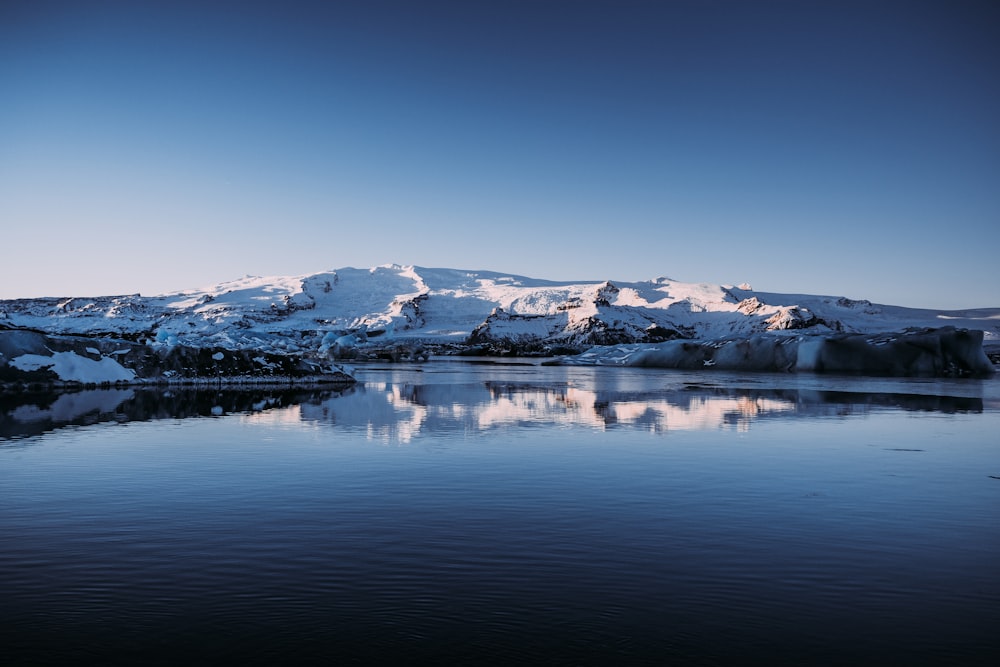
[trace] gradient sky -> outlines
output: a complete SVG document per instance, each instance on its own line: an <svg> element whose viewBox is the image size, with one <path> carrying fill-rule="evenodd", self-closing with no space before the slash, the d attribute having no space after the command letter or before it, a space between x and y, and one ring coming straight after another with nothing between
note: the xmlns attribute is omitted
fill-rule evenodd
<svg viewBox="0 0 1000 667"><path fill-rule="evenodd" d="M943 308L1000 307L1000 2L761 1L597 2L135 2L3 0L0 9L0 298L167 292L253 275L303 274L341 267L396 263L503 271L556 280L641 280L662 276L690 282L751 283L757 290L840 295L902 305Z"/></svg>

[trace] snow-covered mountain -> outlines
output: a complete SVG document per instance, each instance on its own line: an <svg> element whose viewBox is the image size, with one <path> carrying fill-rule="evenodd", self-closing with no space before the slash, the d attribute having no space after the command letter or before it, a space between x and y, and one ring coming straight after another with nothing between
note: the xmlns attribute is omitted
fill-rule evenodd
<svg viewBox="0 0 1000 667"><path fill-rule="evenodd" d="M367 269L345 268L318 274L289 277L247 277L207 288L147 297L138 295L0 300L0 328L26 328L46 333L120 338L149 345L177 345L338 357L365 356L366 351L411 353L415 350L538 353L580 350L595 345L744 337L766 332L887 332L908 328L949 326L984 330L986 347L1000 346L1000 308L948 311L906 308L838 297L757 292L746 286L683 283L663 277L643 282L595 281L557 282L495 272L385 265Z"/></svg>
<svg viewBox="0 0 1000 667"><path fill-rule="evenodd" d="M860 373L899 375L975 375L994 371L983 350L1000 347L1000 308L957 311L909 309L838 297L760 293L749 287L683 283L666 278L634 283L611 281L556 282L494 272L388 265L365 269L348 268L296 277L249 277L208 288L148 297L138 295L0 300L0 384L178 382L350 382L339 359L425 359L429 354L578 355L561 363Z"/></svg>

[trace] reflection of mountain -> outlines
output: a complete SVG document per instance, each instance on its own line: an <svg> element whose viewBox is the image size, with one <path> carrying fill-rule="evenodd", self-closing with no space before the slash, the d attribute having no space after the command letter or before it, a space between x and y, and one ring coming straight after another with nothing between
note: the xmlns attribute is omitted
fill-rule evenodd
<svg viewBox="0 0 1000 667"><path fill-rule="evenodd" d="M979 412L983 410L982 398L973 398L884 393L873 394L835 391L734 389L692 387L664 391L628 392L586 390L566 385L544 385L488 382L479 384L431 384L425 385L370 383L351 393L300 407L300 419L365 431L373 440L407 442L417 434L444 431L476 432L493 429L538 426L581 426L589 428L638 428L657 432L727 428L748 429L753 421L774 417L843 417L866 413L875 408L946 412Z"/></svg>
<svg viewBox="0 0 1000 667"><path fill-rule="evenodd" d="M313 404L301 405L302 420L332 424L338 427L365 431L370 439L388 442L408 442L418 433L461 429L476 430L474 414L476 408L489 401L489 394L482 385L425 385L378 383L366 383L348 394Z"/></svg>
<svg viewBox="0 0 1000 667"><path fill-rule="evenodd" d="M312 423L363 432L373 441L409 443L416 435L449 431L466 433L534 426L558 426L603 429L628 428L660 432L725 428L748 429L754 421L771 418L840 417L865 414L874 409L898 409L950 413L983 411L983 398L895 393L873 393L795 389L730 389L717 386L688 385L665 390L629 390L582 388L567 382L543 383L490 381L428 384L401 382L367 382L345 391L272 389L251 391L110 389L58 394L46 393L0 396L0 438L36 435L62 426L241 413L254 422Z"/></svg>
<svg viewBox="0 0 1000 667"><path fill-rule="evenodd" d="M0 396L0 438L23 437L37 435L65 426L96 424L102 422L121 422L223 415L229 413L253 412L327 398L335 393L329 390L309 391L282 389L244 391L204 389L162 390L132 388L89 390L74 392L30 392Z"/></svg>
<svg viewBox="0 0 1000 667"><path fill-rule="evenodd" d="M717 427L730 422L744 423L750 418L764 414L786 412L795 408L793 403L764 397L688 395L679 392L640 394L594 391L570 387L560 389L505 384L489 386L496 402L482 414L480 426L484 428L528 421L550 421L557 424L580 424L598 428L625 426L660 432L671 430L697 430Z"/></svg>

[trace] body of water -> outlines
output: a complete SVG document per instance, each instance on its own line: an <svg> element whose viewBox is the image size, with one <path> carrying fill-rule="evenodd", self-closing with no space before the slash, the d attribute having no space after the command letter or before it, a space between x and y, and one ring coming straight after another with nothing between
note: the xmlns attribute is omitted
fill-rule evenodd
<svg viewBox="0 0 1000 667"><path fill-rule="evenodd" d="M108 664L527 662L551 664L771 663L800 664L991 664L1000 657L1000 388L998 379L953 381L691 373L618 368L575 368L437 360L424 365L359 366L360 385L345 391L153 391L128 389L3 398L0 407L0 646L10 664L98 661Z"/></svg>

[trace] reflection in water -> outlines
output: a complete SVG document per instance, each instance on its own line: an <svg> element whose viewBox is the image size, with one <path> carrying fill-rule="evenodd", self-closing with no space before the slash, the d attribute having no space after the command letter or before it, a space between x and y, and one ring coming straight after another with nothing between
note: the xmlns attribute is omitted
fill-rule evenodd
<svg viewBox="0 0 1000 667"><path fill-rule="evenodd" d="M0 638L5 664L144 664L551 664L867 664L891 655L897 664L997 664L1000 591L998 509L1000 382L895 381L655 372L614 368L507 367L433 364L362 368L358 387L341 393L263 389L248 392L117 390L0 397L2 434L30 435L72 424L97 425L0 442ZM163 418L171 420L119 428L117 422Z"/></svg>
<svg viewBox="0 0 1000 667"><path fill-rule="evenodd" d="M223 389L177 389L165 390L131 388L87 390L72 392L30 392L0 396L0 438L24 437L37 435L63 427L95 424L105 422L148 421L158 419L171 419L253 412L294 405L307 401L328 399L338 393L330 390L270 389L241 390Z"/></svg>
<svg viewBox="0 0 1000 667"><path fill-rule="evenodd" d="M0 398L0 437L22 437L40 434L63 426L240 413L249 423L309 422L364 432L371 441L407 443L420 434L467 432L511 428L560 426L596 429L629 428L659 433L723 428L747 431L755 421L771 418L846 417L869 414L873 409L915 410L947 413L983 411L983 398L888 392L835 391L797 388L731 388L688 383L664 389L601 388L599 382L583 387L570 382L535 382L492 380L457 382L369 381L347 390L312 389L198 390L107 389L64 393L22 394Z"/></svg>
<svg viewBox="0 0 1000 667"><path fill-rule="evenodd" d="M449 431L473 432L501 428L544 426L581 426L595 429L634 428L660 433L672 431L730 428L746 432L754 421L771 417L843 417L866 414L875 408L946 412L982 412L982 400L978 398L900 394L873 394L833 391L739 389L706 388L693 386L677 390L646 392L597 391L569 386L551 386L495 382L487 382L477 385L421 385L370 383L349 394L301 406L300 419L365 429L371 439L387 442L409 442L416 434Z"/></svg>

